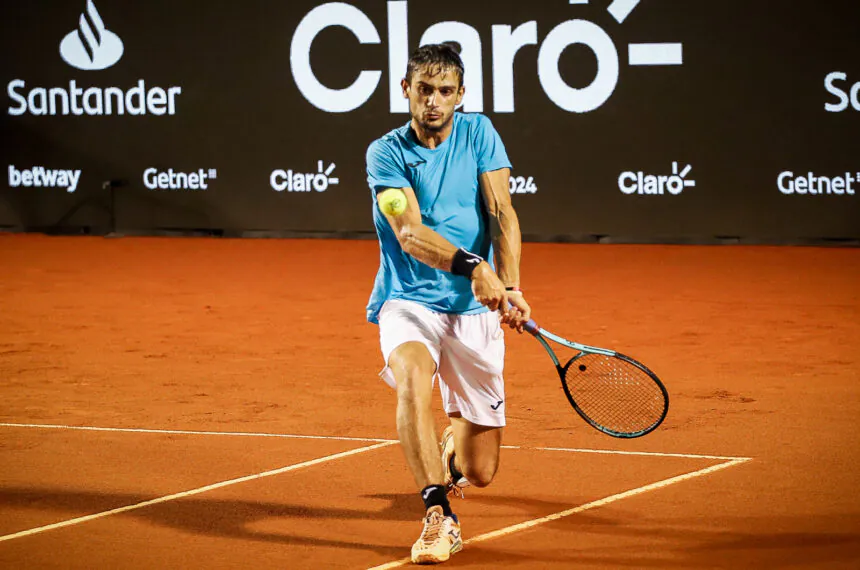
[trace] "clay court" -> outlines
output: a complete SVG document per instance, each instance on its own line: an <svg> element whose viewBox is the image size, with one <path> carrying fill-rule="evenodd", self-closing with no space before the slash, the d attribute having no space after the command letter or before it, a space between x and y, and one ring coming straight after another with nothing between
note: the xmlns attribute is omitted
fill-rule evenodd
<svg viewBox="0 0 860 570"><path fill-rule="evenodd" d="M365 322L364 309L380 254L375 241L55 237L9 234L0 236L0 567L6 568L389 568L402 566L421 525L422 506L396 440L393 392L376 377L381 366L376 327ZM638 440L621 441L596 432L571 411L543 348L527 335L507 334L507 424L500 473L488 489L471 489L456 503L467 545L446 566L470 568L860 568L860 437L855 427L860 411L860 250L838 248L527 244L523 248L523 285L539 324L572 340L620 350L643 361L665 380L671 399L669 415L660 429Z"/></svg>

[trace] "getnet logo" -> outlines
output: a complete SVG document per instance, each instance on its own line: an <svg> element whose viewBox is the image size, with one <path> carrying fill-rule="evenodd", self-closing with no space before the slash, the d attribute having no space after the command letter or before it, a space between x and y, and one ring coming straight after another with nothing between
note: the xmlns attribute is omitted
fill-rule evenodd
<svg viewBox="0 0 860 570"><path fill-rule="evenodd" d="M619 82L620 67L623 59L612 37L596 23L582 19L571 19L553 27L539 45L537 21L529 21L516 25L491 25L493 111L497 113L514 113L515 103L513 62L518 53L528 46L536 46L538 77L544 92L555 105L570 113L586 113L599 108L613 95ZM315 108L332 113L350 112L364 105L376 90L382 76L382 70L361 70L353 83L344 89L325 86L315 75L311 65L311 52L318 35L328 27L337 26L348 29L361 44L381 44L378 28L360 8L344 2L330 2L318 6L305 15L296 28L291 41L290 62L293 77L300 92ZM466 112L484 112L484 71L482 42L488 38L471 25L456 21L441 21L433 24L424 31L418 45L454 40L462 46L461 56L466 69L463 108ZM400 83L408 63L408 1L387 1L388 61L388 92L391 113L408 113L408 102L402 98ZM646 42L627 44L626 59L629 66L679 66L683 64L683 43ZM571 45L583 45L592 51L597 61L597 72L589 85L577 89L566 83L559 70L560 55ZM619 25L639 6L641 0L613 0L606 9ZM565 0L577 10L582 5L588 5L590 0Z"/></svg>
<svg viewBox="0 0 860 570"><path fill-rule="evenodd" d="M60 53L63 59L71 66L82 70L101 70L112 66L120 60L124 51L124 44L117 35L107 29L97 9L92 0L88 0L86 10L80 16L78 28L65 36L60 45Z"/></svg>
<svg viewBox="0 0 860 570"><path fill-rule="evenodd" d="M326 168L323 161L319 159L316 173L309 173L295 172L291 169L287 170L279 169L272 171L270 178L270 184L273 190L280 192L309 192L314 189L317 192L325 192L330 186L339 184L339 179L331 176L336 168L336 164L332 162Z"/></svg>
<svg viewBox="0 0 860 570"><path fill-rule="evenodd" d="M26 80L18 78L8 82L7 92L10 102L6 112L12 116L97 116L128 115L135 116L154 115L176 115L178 98L183 93L180 86L161 87L148 87L145 79L139 79L135 85L129 88L92 86L80 87L74 78L66 84L52 87L28 86ZM125 53L124 43L117 34L108 30L100 14L92 0L87 0L84 11L78 16L78 27L64 36L60 43L59 53L62 59L69 65L77 69L87 71L105 70L117 64Z"/></svg>
<svg viewBox="0 0 860 570"><path fill-rule="evenodd" d="M856 190L855 185L860 188L860 170L855 174L848 172L833 177L819 175L810 171L803 174L796 174L792 171L784 171L777 177L777 186L780 192L785 195L855 195Z"/></svg>
<svg viewBox="0 0 860 570"><path fill-rule="evenodd" d="M153 166L145 170L143 174L143 180L144 186L150 190L187 190L204 191L209 189L209 185L211 181L217 178L217 169L200 169L190 172L174 171L171 167L166 171L161 171Z"/></svg>
<svg viewBox="0 0 860 570"><path fill-rule="evenodd" d="M618 179L618 186L622 193L629 195L635 194L646 195L662 195L666 193L673 195L680 195L685 188L696 186L696 181L687 179L692 169L692 165L687 165L681 170L677 161L672 163L672 175L658 175L648 174L642 171L636 172L629 171L621 173Z"/></svg>

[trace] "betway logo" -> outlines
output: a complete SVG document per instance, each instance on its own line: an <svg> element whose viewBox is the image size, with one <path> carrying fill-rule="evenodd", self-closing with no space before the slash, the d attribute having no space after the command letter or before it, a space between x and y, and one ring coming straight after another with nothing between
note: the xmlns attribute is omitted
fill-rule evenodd
<svg viewBox="0 0 860 570"><path fill-rule="evenodd" d="M24 79L14 79L7 84L7 93L11 101L6 113L13 116L29 115L40 116L72 115L79 116L128 115L174 115L177 111L177 100L182 91L182 87L174 86L165 88L156 86L147 88L145 81L141 79L132 87L125 89L117 87L79 87L75 80L70 80L67 85L52 87L29 87ZM117 63L123 54L124 47L118 36L106 29L104 22L92 1L88 0L86 11L80 16L78 28L65 36L60 45L60 56L71 66L84 70L103 70Z"/></svg>
<svg viewBox="0 0 860 570"><path fill-rule="evenodd" d="M339 184L339 179L330 176L336 168L336 163L330 163L328 167L324 169L324 161L318 160L318 171L315 173L304 173L287 170L277 169L272 172L270 176L270 184L273 189L278 192L288 191L289 192L310 192L312 189L318 192L323 192L327 190L330 185L335 185Z"/></svg>
<svg viewBox="0 0 860 570"><path fill-rule="evenodd" d="M13 165L8 166L8 183L10 187L15 188L20 186L29 187L51 187L64 188L69 194L76 191L82 170L62 170L50 169L40 166L35 166L29 169L19 170Z"/></svg>
<svg viewBox="0 0 860 570"><path fill-rule="evenodd" d="M692 165L686 165L683 170L679 171L679 162L672 162L672 175L657 175L647 174L641 171L637 172L630 171L621 173L618 180L619 189L625 194L662 195L667 192L673 195L678 195L687 187L695 187L696 181L686 179L692 169Z"/></svg>
<svg viewBox="0 0 860 570"><path fill-rule="evenodd" d="M550 100L565 111L579 113L589 112L602 106L614 92L619 80L620 57L614 41L601 27L587 20L573 19L558 24L545 36L537 51L538 76L544 91ZM330 2L314 8L301 20L292 38L290 58L292 74L300 91L309 102L321 110L334 113L349 112L362 106L376 90L382 75L381 70L363 70L349 87L337 90L324 85L316 77L311 66L311 50L318 35L326 28L336 26L347 28L361 44L377 44L381 42L378 29L365 13L351 4L340 2ZM526 46L539 46L537 21L527 21L515 27L508 25L491 25L494 112L511 114L515 109L513 61L518 52ZM445 21L433 24L423 32L419 45L456 40L462 47L461 56L464 62L466 92L462 108L468 112L484 112L482 37L475 28L459 21ZM409 53L407 1L387 1L388 65L390 113L408 113L408 102L402 96L400 80L405 74ZM597 60L597 74L586 88L574 88L566 83L559 70L559 58L566 48L574 44L584 45L593 52ZM682 43L632 43L627 46L628 64L632 66L683 65ZM613 0L607 10L620 25L639 4L640 0ZM588 4L588 0L569 0L569 4Z"/></svg>
<svg viewBox="0 0 860 570"><path fill-rule="evenodd" d="M829 195L833 194L840 195L855 195L855 183L860 187L860 171L855 175L849 172L836 177L820 176L810 172L795 176L793 171L784 171L778 176L777 183L780 192L786 195L798 194L803 195Z"/></svg>
<svg viewBox="0 0 860 570"><path fill-rule="evenodd" d="M124 48L122 41L116 34L107 30L101 17L92 0L88 0L86 10L80 17L78 28L65 36L60 45L60 53L63 59L71 66L84 70L101 70L110 67L119 61L123 54Z"/></svg>

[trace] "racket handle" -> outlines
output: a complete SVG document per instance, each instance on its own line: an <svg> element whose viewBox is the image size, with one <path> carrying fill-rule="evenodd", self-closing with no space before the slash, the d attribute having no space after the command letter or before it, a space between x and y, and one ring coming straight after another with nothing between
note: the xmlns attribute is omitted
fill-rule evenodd
<svg viewBox="0 0 860 570"><path fill-rule="evenodd" d="M531 319L523 325L524 330L528 332L533 335L538 335L540 328L536 322L532 319Z"/></svg>

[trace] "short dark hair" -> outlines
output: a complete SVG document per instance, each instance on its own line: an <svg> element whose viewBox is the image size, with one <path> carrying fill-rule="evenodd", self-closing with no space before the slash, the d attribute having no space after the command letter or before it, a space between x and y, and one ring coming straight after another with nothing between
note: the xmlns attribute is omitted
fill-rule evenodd
<svg viewBox="0 0 860 570"><path fill-rule="evenodd" d="M464 82L464 67L460 54L460 45L454 42L446 42L439 44L429 44L420 47L412 53L408 61L405 79L407 83L411 83L413 75L419 68L430 67L430 73L434 75L446 70L452 70L458 75L461 87Z"/></svg>

